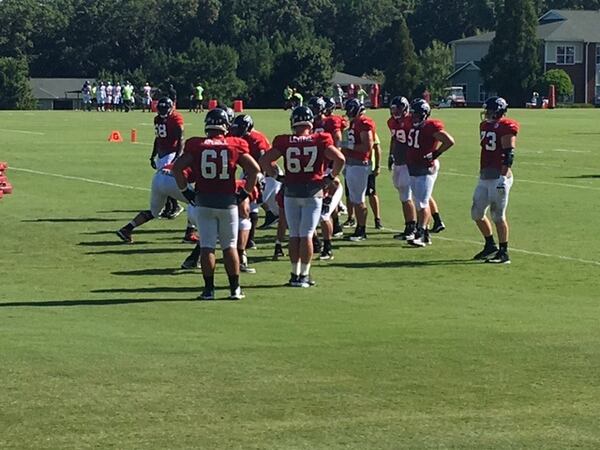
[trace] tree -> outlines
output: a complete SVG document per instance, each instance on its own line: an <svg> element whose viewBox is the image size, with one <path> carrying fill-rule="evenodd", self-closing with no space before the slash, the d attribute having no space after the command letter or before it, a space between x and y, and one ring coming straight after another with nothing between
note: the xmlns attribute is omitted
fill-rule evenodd
<svg viewBox="0 0 600 450"><path fill-rule="evenodd" d="M385 77L385 89L394 95L403 95L407 97L412 96L420 81L421 69L405 19L401 16L399 19L392 23L390 33L389 31L390 41L387 45L388 63L384 71Z"/></svg>
<svg viewBox="0 0 600 450"><path fill-rule="evenodd" d="M491 90L506 98L511 105L523 105L530 98L541 70L539 50L540 46L536 36L537 18L533 0L505 0L504 5L498 17L496 32L488 53L481 62L481 67L486 90Z"/></svg>
<svg viewBox="0 0 600 450"><path fill-rule="evenodd" d="M435 39L428 48L420 53L420 60L423 71L423 81L426 87L430 92L432 99L438 99L444 96L444 89L448 84L448 76L452 73L453 67L452 49L447 45Z"/></svg>
<svg viewBox="0 0 600 450"><path fill-rule="evenodd" d="M34 109L36 104L29 82L29 71L27 63L24 58L1 57L0 60L0 109Z"/></svg>
<svg viewBox="0 0 600 450"><path fill-rule="evenodd" d="M562 101L564 101L572 96L574 91L574 87L571 79L565 71L561 69L553 69L546 72L541 78L539 82L539 88L540 92L548 92L550 85L554 85L556 90L557 97Z"/></svg>

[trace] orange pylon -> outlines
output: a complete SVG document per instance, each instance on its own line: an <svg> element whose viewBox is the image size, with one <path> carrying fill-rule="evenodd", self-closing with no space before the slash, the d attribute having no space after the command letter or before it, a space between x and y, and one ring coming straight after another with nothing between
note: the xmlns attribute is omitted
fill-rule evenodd
<svg viewBox="0 0 600 450"><path fill-rule="evenodd" d="M109 142L123 142L123 140L120 132L119 131L115 131L113 130L110 135L108 139Z"/></svg>

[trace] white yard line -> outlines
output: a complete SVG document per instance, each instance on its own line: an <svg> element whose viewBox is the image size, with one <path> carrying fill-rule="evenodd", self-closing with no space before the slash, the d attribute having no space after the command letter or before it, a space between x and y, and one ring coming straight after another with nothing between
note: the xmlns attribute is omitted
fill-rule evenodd
<svg viewBox="0 0 600 450"><path fill-rule="evenodd" d="M576 185L564 183L546 182L542 181L528 180L522 179L517 177L515 181L518 183L528 183L546 185L565 187L569 187L574 188L592 190L596 190L600 191L600 187L596 187L580 185ZM467 177L475 179L477 178L477 176L458 173L450 171L444 171L439 173L442 175L450 175L454 176Z"/></svg>
<svg viewBox="0 0 600 450"><path fill-rule="evenodd" d="M0 131L7 132L11 132L24 134L39 135L45 135L45 133L41 132L29 131L25 130L5 129L0 129Z"/></svg>
<svg viewBox="0 0 600 450"><path fill-rule="evenodd" d="M596 265L600 266L600 261L589 260L563 255L559 255L551 254L540 252L532 251L511 247L509 251L531 255L577 262L588 264ZM484 242L474 241L475 240L458 239L443 237L436 234L432 238L452 242L465 243L482 246ZM396 230L388 228L384 228L385 230L390 231L394 233L400 233L402 230Z"/></svg>
<svg viewBox="0 0 600 450"><path fill-rule="evenodd" d="M29 169L13 167L11 165L10 170L12 170L59 178L85 182L119 188L144 191L150 191L150 189L133 186L114 183L98 180L60 174L46 172ZM570 261L600 266L600 261L589 260L563 255L550 254L511 247L510 251L531 255ZM481 242L470 240L449 238L436 235L435 238L440 240L478 245L482 245ZM530 181L529 182L544 184L550 184L587 189L596 189L591 187L572 185L567 185L555 183L549 183ZM451 175L462 176L475 178L474 176L447 172L442 172ZM399 233L402 231L388 228L384 229L395 233ZM528 181L526 180L518 180L521 181Z"/></svg>
<svg viewBox="0 0 600 450"><path fill-rule="evenodd" d="M87 182L88 183L96 184L114 187L135 190L146 191L150 191L150 189L121 184L86 178L66 175L51 173L40 171L10 166L9 170L12 170L35 174L48 176L71 180Z"/></svg>
<svg viewBox="0 0 600 450"><path fill-rule="evenodd" d="M553 149L552 151L556 152L575 153L591 153L591 151L587 150L580 150L562 149Z"/></svg>

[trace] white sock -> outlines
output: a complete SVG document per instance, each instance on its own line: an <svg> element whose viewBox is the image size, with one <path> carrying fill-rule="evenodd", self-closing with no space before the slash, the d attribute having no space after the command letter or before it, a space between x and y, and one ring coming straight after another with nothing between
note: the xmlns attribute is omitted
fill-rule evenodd
<svg viewBox="0 0 600 450"><path fill-rule="evenodd" d="M307 276L309 275L310 267L310 263L301 263L300 266L300 275L303 276Z"/></svg>
<svg viewBox="0 0 600 450"><path fill-rule="evenodd" d="M300 261L296 261L298 262L292 262L291 265L291 273L295 275L299 275L300 273L300 268L301 264Z"/></svg>

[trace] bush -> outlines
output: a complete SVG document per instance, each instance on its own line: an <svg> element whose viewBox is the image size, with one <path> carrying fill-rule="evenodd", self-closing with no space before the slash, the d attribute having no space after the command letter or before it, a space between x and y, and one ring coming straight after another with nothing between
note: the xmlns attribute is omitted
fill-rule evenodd
<svg viewBox="0 0 600 450"><path fill-rule="evenodd" d="M570 77L563 69L553 69L544 73L539 83L539 91L545 94L549 92L549 85L554 85L555 86L557 98L571 97L574 91L574 87Z"/></svg>
<svg viewBox="0 0 600 450"><path fill-rule="evenodd" d="M29 82L29 70L27 62L24 58L16 58L4 57L0 59L0 109L16 109L20 110L29 109L35 109L36 102L33 96Z"/></svg>

